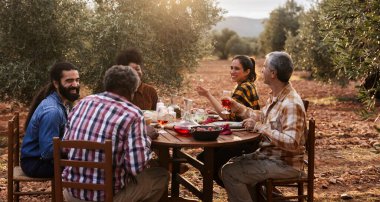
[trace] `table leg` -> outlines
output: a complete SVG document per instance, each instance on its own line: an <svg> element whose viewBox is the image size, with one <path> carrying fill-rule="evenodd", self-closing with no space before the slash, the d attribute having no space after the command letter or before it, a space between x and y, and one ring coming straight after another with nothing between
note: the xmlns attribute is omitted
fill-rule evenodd
<svg viewBox="0 0 380 202"><path fill-rule="evenodd" d="M178 197L179 195L179 184L176 178L176 177L179 172L180 166L180 162L176 161L176 160L178 157L178 151L182 148L173 148L173 153L172 158L173 156L172 167L172 178L171 195L173 197Z"/></svg>
<svg viewBox="0 0 380 202"><path fill-rule="evenodd" d="M210 148L212 147L208 148L205 148L204 151L204 173L202 173L203 177L203 200L201 201L207 202L211 202L213 197L213 182L214 162L214 148Z"/></svg>

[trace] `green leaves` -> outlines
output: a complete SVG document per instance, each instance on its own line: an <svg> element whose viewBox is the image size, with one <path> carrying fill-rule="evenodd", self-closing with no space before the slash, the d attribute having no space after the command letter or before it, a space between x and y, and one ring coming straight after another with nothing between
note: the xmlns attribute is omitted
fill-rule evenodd
<svg viewBox="0 0 380 202"><path fill-rule="evenodd" d="M77 26L83 19L85 6L81 1L67 0L38 0L9 0L7 1L2 1L0 9L0 46L0 54L2 59L0 62L0 82L3 85L0 90L0 99L14 98L24 102L30 101L33 96L35 91L44 84L48 82L47 73L48 68L58 60L70 59L75 53L79 44L82 42L80 34L81 26Z"/></svg>
<svg viewBox="0 0 380 202"><path fill-rule="evenodd" d="M297 3L293 0L287 0L285 6L277 8L270 13L270 18L265 22L265 26L264 30L260 36L260 41L262 52L267 53L274 51L281 51L285 49L285 42L288 36L297 36L297 31L299 27L299 23L298 19L303 12L303 7L297 5Z"/></svg>
<svg viewBox="0 0 380 202"><path fill-rule="evenodd" d="M302 69L311 70L314 76L325 81L334 81L343 85L347 84L350 80L361 81L367 78L380 73L380 69L379 52L380 52L378 27L380 27L380 0L355 1L326 0L317 5L306 13L300 20L300 25L299 34L291 41L287 41L286 50L291 53L296 64ZM374 109L375 95L380 93L380 83L377 78L369 87L362 88L359 97L366 106L368 110Z"/></svg>
<svg viewBox="0 0 380 202"><path fill-rule="evenodd" d="M47 69L58 60L68 60L81 68L81 80L96 92L102 90L102 80L105 70L115 63L114 59L119 51L128 47L136 47L142 51L145 64L143 79L156 85L179 88L182 83L182 71L190 71L196 66L197 62L210 48L210 38L208 30L221 19L222 10L216 7L215 0L186 0L180 1L168 0L122 0L94 1L89 5L86 0L9 0L0 2L0 83L8 85L0 88L0 99L13 98L26 102L31 100L34 91L47 82ZM15 72L25 71L26 78L14 73L15 81L9 82L6 71Z"/></svg>
<svg viewBox="0 0 380 202"><path fill-rule="evenodd" d="M212 34L212 36L214 44L214 49L213 53L221 59L228 59L228 57L236 55L253 55L253 54L257 55L258 53L258 42L256 38L242 38L234 31L233 31L226 28L219 32L215 31Z"/></svg>
<svg viewBox="0 0 380 202"><path fill-rule="evenodd" d="M100 91L102 83L101 79L106 69L110 67L114 62L114 58L118 52L127 47L136 47L142 51L144 59L143 80L162 86L180 88L183 79L181 71L190 71L196 66L198 59L202 57L208 47L206 41L209 41L208 31L220 18L220 14L221 10L214 6L214 0L196 0L174 1L158 0L153 3L149 0L129 1L123 1L102 2L101 4L96 4L96 18L92 18L92 28L91 33L97 33L100 35L92 35L91 42L90 58L92 58L91 63L86 63L85 74L86 75L85 82L91 84L97 84L96 91Z"/></svg>

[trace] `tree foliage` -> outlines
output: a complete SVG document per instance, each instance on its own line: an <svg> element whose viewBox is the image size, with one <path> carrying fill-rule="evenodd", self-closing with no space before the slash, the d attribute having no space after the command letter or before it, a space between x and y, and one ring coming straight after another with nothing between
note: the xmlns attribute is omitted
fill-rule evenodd
<svg viewBox="0 0 380 202"><path fill-rule="evenodd" d="M213 53L221 59L227 59L231 56L244 54L245 55L257 55L259 50L259 46L256 38L243 38L239 36L236 32L225 28L219 32L215 31L212 33L214 44L214 49Z"/></svg>
<svg viewBox="0 0 380 202"><path fill-rule="evenodd" d="M149 0L115 0L113 1L96 1L94 15L91 22L91 37L90 50L88 54L92 60L88 61L82 61L85 66L85 81L90 84L95 85L95 91L101 91L103 73L114 63L114 58L119 51L128 47L136 47L142 51L144 59L144 80L162 86L180 88L183 80L182 72L191 70L197 65L198 59L202 57L211 47L209 42L210 38L207 32L215 23L221 19L221 10L215 6L213 0L192 0L174 1L158 0L153 3Z"/></svg>
<svg viewBox="0 0 380 202"><path fill-rule="evenodd" d="M0 2L0 81L1 85L0 92L0 99L14 98L25 102L30 100L33 96L33 92L37 91L39 87L48 82L47 72L49 68L54 62L75 55L76 50L80 49L81 44L81 29L80 22L86 17L81 13L85 5L82 1L64 0L41 0L37 1L23 0L9 0Z"/></svg>
<svg viewBox="0 0 380 202"><path fill-rule="evenodd" d="M380 40L378 28L380 27L380 0L370 0L366 1L360 0L345 1L333 0L325 0L309 11L300 21L300 25L299 34L294 38L290 38L287 42L287 51L293 53L293 57L297 63L307 70L311 69L315 76L320 79L330 81L337 81L344 85L350 80L363 81L363 87L358 97L365 102L369 108L373 109L375 102L375 96L380 94L380 61L379 57L380 47Z"/></svg>
<svg viewBox="0 0 380 202"><path fill-rule="evenodd" d="M180 88L183 78L181 72L191 70L197 65L198 59L211 49L209 31L211 26L221 19L222 10L216 6L215 0L153 0L95 0L91 1L81 0L8 0L0 2L0 25L0 59L0 82L6 86L2 86L0 99L14 98L28 102L38 88L47 82L47 69L57 60L69 60L81 68L81 77L83 82L96 91L101 91L103 74L113 63L118 52L128 47L134 47L141 50L145 61L144 74L144 79L157 85L175 87Z"/></svg>
<svg viewBox="0 0 380 202"><path fill-rule="evenodd" d="M321 14L321 24L322 30L325 36L325 43L331 45L334 51L332 55L332 59L334 64L333 68L336 73L336 77L352 80L361 80L373 74L380 72L380 60L379 56L380 48L380 39L378 30L380 26L380 0L367 0L369 1L356 0L348 2L343 2L335 0L323 1L320 6ZM372 86L380 88L379 78Z"/></svg>
<svg viewBox="0 0 380 202"><path fill-rule="evenodd" d="M367 1L357 0L350 2L339 2L335 0L331 0L321 3L321 13L324 19L334 21L334 23L330 23L321 22L326 35L325 41L333 46L335 53L332 57L334 64L334 69L338 72L336 76L354 80L363 80L377 74L377 79L373 80L370 84L366 83L367 89L362 88L361 94L361 98L370 108L374 107L376 92L380 92L380 81L379 77L380 73L380 39L379 35L380 19L380 0L369 0ZM345 12L338 12L340 8L344 8Z"/></svg>
<svg viewBox="0 0 380 202"><path fill-rule="evenodd" d="M284 7L280 7L272 11L269 18L265 23L264 30L260 35L259 39L261 46L261 51L265 53L273 51L279 51L284 50L285 42L287 38L287 35L289 32L291 37L297 35L297 31L299 27L299 17L303 11L303 7L298 5L294 0L287 0L287 1Z"/></svg>
<svg viewBox="0 0 380 202"><path fill-rule="evenodd" d="M332 69L333 65L332 62L331 55L333 51L331 46L327 44L323 41L324 37L320 30L319 13L317 9L311 8L310 10L302 14L299 19L300 27L296 36L288 35L285 46L285 50L291 54L296 68L300 70L312 71L312 76L322 80L329 81L330 74L335 74Z"/></svg>

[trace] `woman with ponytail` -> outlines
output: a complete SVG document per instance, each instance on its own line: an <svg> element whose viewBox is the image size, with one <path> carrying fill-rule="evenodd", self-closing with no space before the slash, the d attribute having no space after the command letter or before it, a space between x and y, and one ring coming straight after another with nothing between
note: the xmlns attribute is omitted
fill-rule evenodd
<svg viewBox="0 0 380 202"><path fill-rule="evenodd" d="M260 109L258 101L259 99L254 82L256 79L255 64L255 60L245 55L238 55L233 58L230 69L231 80L237 83L231 96L234 100L243 105L256 110ZM199 95L206 97L212 105L217 113L225 120L238 121L242 121L241 117L236 117L233 113L228 115L222 114L223 108L221 104L221 101L212 96L210 92L199 85L196 89Z"/></svg>
<svg viewBox="0 0 380 202"><path fill-rule="evenodd" d="M234 100L248 107L256 110L260 109L258 101L259 99L254 82L256 79L255 64L255 60L245 55L238 55L233 58L230 69L231 80L237 83L231 96ZM230 158L237 156L241 156L242 154L254 152L259 146L260 139L254 142L244 143L240 145L234 147L230 147L222 148L215 149L214 160L214 179L216 183L223 187L225 186L222 181L219 177L219 171L224 164L228 162ZM198 85L197 90L198 94L207 98L212 105L216 111L224 120L238 121L244 120L233 113L227 115L220 113L224 110L221 104L221 101L212 96L209 91ZM202 151L197 157L197 159L203 162L204 160L204 154Z"/></svg>

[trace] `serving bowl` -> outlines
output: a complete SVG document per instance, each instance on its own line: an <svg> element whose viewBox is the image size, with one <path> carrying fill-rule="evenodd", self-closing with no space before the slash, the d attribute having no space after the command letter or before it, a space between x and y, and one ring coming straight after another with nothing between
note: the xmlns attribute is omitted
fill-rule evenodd
<svg viewBox="0 0 380 202"><path fill-rule="evenodd" d="M195 127L191 127L190 132L195 140L204 141L213 141L217 139L219 135L222 130L222 127L216 126L193 126Z"/></svg>

